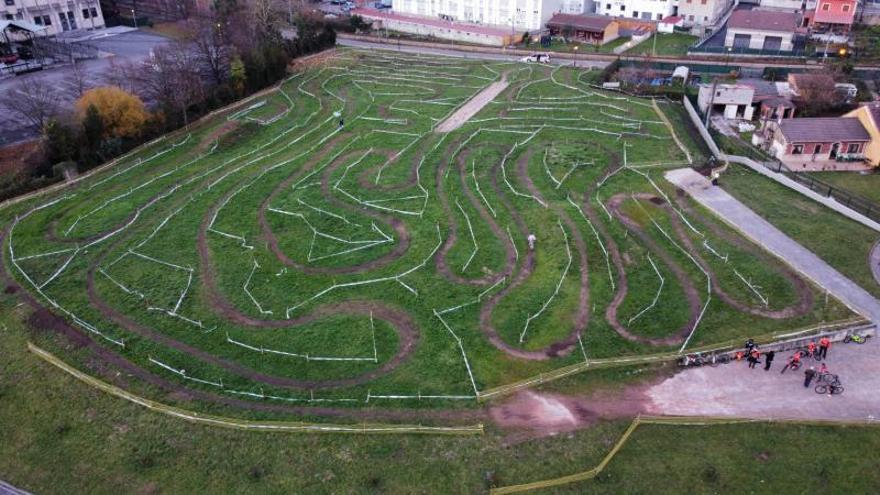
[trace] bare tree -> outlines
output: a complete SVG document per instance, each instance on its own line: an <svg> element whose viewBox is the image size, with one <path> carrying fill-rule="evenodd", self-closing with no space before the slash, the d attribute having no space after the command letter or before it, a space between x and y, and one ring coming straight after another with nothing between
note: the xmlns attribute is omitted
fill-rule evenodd
<svg viewBox="0 0 880 495"><path fill-rule="evenodd" d="M75 97L78 98L87 90L87 73L82 63L74 62L71 68L71 81L74 85L75 89Z"/></svg>
<svg viewBox="0 0 880 495"><path fill-rule="evenodd" d="M156 48L151 57L145 61L139 71L135 74L134 79L138 92L148 99L154 100L162 106L165 110L179 113L184 121L184 125L188 124L188 110L190 106L203 100L205 95L205 89L199 70L197 56L186 43L179 42Z"/></svg>
<svg viewBox="0 0 880 495"><path fill-rule="evenodd" d="M110 59L110 67L104 71L103 78L109 85L116 86L130 93L136 93L134 86L135 75L138 71L140 67L129 61L125 61L121 63L117 63L112 59Z"/></svg>
<svg viewBox="0 0 880 495"><path fill-rule="evenodd" d="M221 85L226 81L229 71L230 56L225 33L225 26L219 17L212 15L195 19L191 19L188 23L189 36L192 48L195 54L199 65L204 71L206 76L210 78L216 85Z"/></svg>
<svg viewBox="0 0 880 495"><path fill-rule="evenodd" d="M58 95L54 88L39 78L34 77L20 82L4 95L0 103L12 113L20 117L28 123L30 127L38 132L42 132L47 122L53 117L59 113Z"/></svg>

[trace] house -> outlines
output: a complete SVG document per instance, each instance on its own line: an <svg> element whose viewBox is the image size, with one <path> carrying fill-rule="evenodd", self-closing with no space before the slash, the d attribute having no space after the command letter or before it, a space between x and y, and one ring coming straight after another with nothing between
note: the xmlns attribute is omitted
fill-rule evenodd
<svg viewBox="0 0 880 495"><path fill-rule="evenodd" d="M657 31L661 33L665 33L669 34L674 32L675 27L680 27L684 25L684 18L680 16L671 16L664 18L658 23L657 27Z"/></svg>
<svg viewBox="0 0 880 495"><path fill-rule="evenodd" d="M867 145L864 152L870 165L875 167L880 166L880 103L876 102L864 105L844 115L844 117L854 117L859 120L870 136L870 141Z"/></svg>
<svg viewBox="0 0 880 495"><path fill-rule="evenodd" d="M593 15L554 14L547 23L547 27L552 35L558 35L570 30L570 36L577 40L598 45L602 45L619 37L619 24L613 18Z"/></svg>
<svg viewBox="0 0 880 495"><path fill-rule="evenodd" d="M392 11L397 14L435 20L440 19L448 21L486 25L497 28L505 28L509 31L514 31L522 35L523 31L532 31L541 30L554 13L562 12L573 13L585 13L589 5L589 0L536 0L528 2L528 6L523 2L515 0L499 0L474 2L470 1L394 0L392 4Z"/></svg>
<svg viewBox="0 0 880 495"><path fill-rule="evenodd" d="M44 35L54 35L64 32L82 29L89 30L103 28L105 24L99 0L82 0L63 2L49 2L37 0L5 0L4 4L0 4L0 20L15 21L13 20L26 21L46 28Z"/></svg>
<svg viewBox="0 0 880 495"><path fill-rule="evenodd" d="M789 119L776 122L768 122L765 132L770 153L795 171L802 170L806 171L865 168L864 161L866 148L871 141L871 136L858 118L848 117L834 117L832 118L805 118Z"/></svg>
<svg viewBox="0 0 880 495"><path fill-rule="evenodd" d="M784 51L793 51L793 39L799 19L799 14L792 12L757 10L737 10L732 13L728 21L724 46L735 49L750 49Z"/></svg>
<svg viewBox="0 0 880 495"><path fill-rule="evenodd" d="M653 0L596 0L596 13L605 16L638 19L646 21L659 21L670 16L676 15L676 2L664 0L663 1Z"/></svg>
<svg viewBox="0 0 880 495"><path fill-rule="evenodd" d="M723 110L724 118L728 120L740 119L751 120L753 116L753 107L754 89L750 86L735 84L700 84L698 98L698 106L705 115L711 106L711 111Z"/></svg>
<svg viewBox="0 0 880 495"><path fill-rule="evenodd" d="M791 99L792 94L788 83L745 78L738 81L734 84L714 84L715 93L712 97L713 84L703 84L699 87L698 100L698 107L705 113L710 103L714 112L723 112L724 118L730 120L751 120L757 116L762 121L794 118L796 106Z"/></svg>
<svg viewBox="0 0 880 495"><path fill-rule="evenodd" d="M383 29L422 36L430 36L438 38L490 46L505 46L520 39L522 33L511 33L510 28L500 28L475 24L403 15L388 11L364 8L359 8L351 11L351 15L358 15L372 24L373 29Z"/></svg>
<svg viewBox="0 0 880 495"><path fill-rule="evenodd" d="M678 6L677 15L683 17L688 25L695 26L707 26L715 23L733 4L734 0L678 0Z"/></svg>
<svg viewBox="0 0 880 495"><path fill-rule="evenodd" d="M846 34L850 31L855 19L855 15L858 4L857 0L819 0L811 18L810 25L814 32L825 33Z"/></svg>

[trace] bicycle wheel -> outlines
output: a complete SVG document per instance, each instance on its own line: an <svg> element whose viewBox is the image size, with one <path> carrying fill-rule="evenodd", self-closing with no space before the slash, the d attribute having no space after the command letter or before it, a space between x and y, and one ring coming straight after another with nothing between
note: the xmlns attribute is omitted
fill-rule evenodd
<svg viewBox="0 0 880 495"><path fill-rule="evenodd" d="M718 359L721 364L726 364L730 362L731 360L730 356L726 354L720 355Z"/></svg>
<svg viewBox="0 0 880 495"><path fill-rule="evenodd" d="M714 355L707 359L707 364L708 364L712 367L716 367L722 363L719 360L718 356Z"/></svg>
<svg viewBox="0 0 880 495"><path fill-rule="evenodd" d="M846 343L850 343L852 341L852 337L848 335L844 337L843 342Z"/></svg>
<svg viewBox="0 0 880 495"><path fill-rule="evenodd" d="M815 386L814 391L818 394L824 394L828 392L828 386L823 384L822 384Z"/></svg>
<svg viewBox="0 0 880 495"><path fill-rule="evenodd" d="M821 361L822 359L822 358L821 354L817 351L815 353L814 351L813 358L817 361Z"/></svg>
<svg viewBox="0 0 880 495"><path fill-rule="evenodd" d="M793 371L797 371L801 366L801 363L799 362L797 363L792 363L791 368Z"/></svg>
<svg viewBox="0 0 880 495"><path fill-rule="evenodd" d="M844 387L842 386L832 386L830 390L832 395L838 395L843 393L844 391Z"/></svg>

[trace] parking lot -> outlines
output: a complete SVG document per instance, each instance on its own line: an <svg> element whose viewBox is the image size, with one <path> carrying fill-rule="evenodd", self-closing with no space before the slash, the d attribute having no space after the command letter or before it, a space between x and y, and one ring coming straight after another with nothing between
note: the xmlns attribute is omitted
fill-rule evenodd
<svg viewBox="0 0 880 495"><path fill-rule="evenodd" d="M84 74L84 87L91 87L106 84L106 74L113 64L128 61L135 62L140 61L147 57L152 49L169 41L166 38L142 31L129 32L90 40L89 43L110 56L79 62ZM78 85L73 74L73 68L66 64L61 66L27 74L0 79L0 95L14 95L20 91L19 86L25 82L39 80L51 84L57 93L59 101L63 103L72 102L78 97ZM35 137L38 133L26 125L19 116L11 114L4 109L0 114L0 145L11 143Z"/></svg>

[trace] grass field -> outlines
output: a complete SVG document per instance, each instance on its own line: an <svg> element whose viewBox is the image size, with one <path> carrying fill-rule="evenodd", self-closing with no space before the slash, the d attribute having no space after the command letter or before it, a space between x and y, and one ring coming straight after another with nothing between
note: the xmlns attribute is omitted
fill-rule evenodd
<svg viewBox="0 0 880 495"><path fill-rule="evenodd" d="M461 424L485 417L477 398L488 390L591 359L642 356L673 352L846 318L852 315L664 182L663 171L689 165L658 112L663 113L697 162L705 155L685 126L681 106L596 91L590 73L567 68L338 49L294 74L279 87L143 148L71 186L0 208L5 286L0 298L0 423L15 428L0 428L0 478L37 493L188 492L281 493L474 492L582 471L599 463L630 421L598 422L589 429L543 439L518 438L487 424L486 435L469 437L299 435L244 432L193 425L105 395L51 367L25 350L29 339L85 371L140 395L195 411L250 419ZM709 492L729 491L752 471L766 475L771 489L792 473L840 489L856 471L865 487L876 486L876 475L854 444L871 448L880 441L877 431L751 425L734 427L647 427L637 433L602 478L561 491L647 492L665 477L670 492L692 491L698 475ZM587 372L553 382L552 391L577 393L628 385L664 369L659 366ZM441 133L437 126L483 89L503 79L511 85L458 129ZM741 173L731 172L728 187L751 202L777 191ZM828 473L798 446L819 442L846 466ZM700 446L673 456L657 453L669 444ZM807 209L782 191L779 201ZM850 227L829 221L837 236Z"/></svg>
<svg viewBox="0 0 880 495"><path fill-rule="evenodd" d="M6 208L5 263L17 282L43 305L118 356L181 387L237 399L353 407L379 402L390 407L471 408L480 392L589 359L674 351L849 317L841 304L820 300L818 292L776 261L712 219L662 180L663 170L686 165L683 154L648 101L597 92L588 85L590 73L567 68L340 51L323 63L291 76L278 91L243 104L178 135L149 146L71 188ZM460 128L450 133L434 132L437 124L480 90L503 77L512 85ZM674 123L679 122L679 108L666 104ZM538 239L534 252L525 243L531 233Z"/></svg>
<svg viewBox="0 0 880 495"><path fill-rule="evenodd" d="M670 33L668 34L656 34L643 42L627 51L626 55L643 55L647 56L651 55L662 56L682 56L687 55L687 49L698 41L698 37L681 33ZM654 36L658 36L655 44Z"/></svg>
<svg viewBox="0 0 880 495"><path fill-rule="evenodd" d="M724 188L785 233L812 251L832 266L870 292L876 297L880 297L880 288L873 277L867 263L870 250L880 237L878 233L819 204L740 165L731 165L722 182ZM854 175L845 179L851 185L860 177ZM823 174L821 178L825 180L830 176ZM871 176L863 178L870 180Z"/></svg>
<svg viewBox="0 0 880 495"><path fill-rule="evenodd" d="M855 172L819 172L810 175L826 183L839 188L845 191L880 204L880 175L876 174L862 174Z"/></svg>

